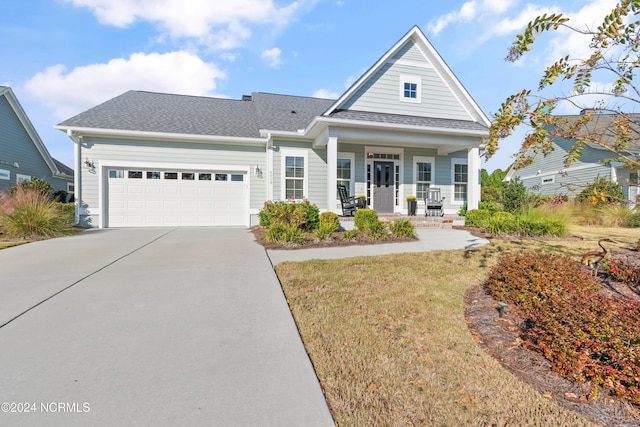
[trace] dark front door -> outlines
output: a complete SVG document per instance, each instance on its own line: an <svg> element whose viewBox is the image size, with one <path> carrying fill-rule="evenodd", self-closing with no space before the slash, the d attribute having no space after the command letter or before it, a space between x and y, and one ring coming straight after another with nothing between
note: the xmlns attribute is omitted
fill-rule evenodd
<svg viewBox="0 0 640 427"><path fill-rule="evenodd" d="M373 207L377 212L386 213L392 213L394 210L394 198L395 193L394 182L394 162L374 162L373 203Z"/></svg>

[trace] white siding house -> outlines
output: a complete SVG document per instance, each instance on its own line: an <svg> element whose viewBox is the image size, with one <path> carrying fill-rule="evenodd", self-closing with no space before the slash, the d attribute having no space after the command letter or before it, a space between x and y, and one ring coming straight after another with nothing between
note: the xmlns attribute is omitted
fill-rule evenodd
<svg viewBox="0 0 640 427"><path fill-rule="evenodd" d="M350 194L366 194L368 206L382 213L407 213L406 196L417 195L420 203L427 187L440 187L445 198L445 213L456 213L463 204L476 208L480 197L479 173L480 169L479 148L490 124L487 118L419 29L415 26L387 52L337 100L332 100L257 92L237 100L130 91L65 121L58 125L75 143L77 202L78 215L82 224L100 227L183 225L223 225L248 226L257 223L257 214L266 200L307 199L324 211L341 212L336 190L338 184L347 185Z"/></svg>

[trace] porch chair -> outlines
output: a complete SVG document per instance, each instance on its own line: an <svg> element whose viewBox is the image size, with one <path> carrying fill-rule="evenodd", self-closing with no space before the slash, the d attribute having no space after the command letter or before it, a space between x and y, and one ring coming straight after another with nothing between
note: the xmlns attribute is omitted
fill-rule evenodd
<svg viewBox="0 0 640 427"><path fill-rule="evenodd" d="M425 216L444 216L443 205L444 197L441 197L441 193L440 188L428 188L424 198L425 206Z"/></svg>
<svg viewBox="0 0 640 427"><path fill-rule="evenodd" d="M338 185L338 191L341 203L342 211L344 216L351 216L355 215L355 211L357 210L357 201L355 196L349 196L345 185Z"/></svg>

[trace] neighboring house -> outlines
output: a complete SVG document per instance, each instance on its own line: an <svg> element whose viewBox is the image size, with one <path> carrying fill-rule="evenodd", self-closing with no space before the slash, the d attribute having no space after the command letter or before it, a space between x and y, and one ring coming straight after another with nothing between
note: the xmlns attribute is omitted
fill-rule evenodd
<svg viewBox="0 0 640 427"><path fill-rule="evenodd" d="M62 190L73 193L73 186L74 174L73 170L51 157L48 151L19 103L10 87L0 86L0 190L8 191L20 181L29 180L33 177L45 180L57 191Z"/></svg>
<svg viewBox="0 0 640 427"><path fill-rule="evenodd" d="M479 173L480 169L479 147L491 123L419 29L414 27L386 53L337 100L259 93L236 100L130 91L65 121L55 127L66 132L76 145L76 198L80 224L102 227L182 225L254 225L265 200L307 199L324 211L341 212L336 185L345 184L351 195L366 194L367 206L381 213L407 213L407 195L417 195L424 213L422 199L428 186L441 188L447 213L456 213L466 203L471 208L476 208L480 197Z"/></svg>
<svg viewBox="0 0 640 427"><path fill-rule="evenodd" d="M526 188L533 192L543 195L565 195L571 197L575 197L599 177L615 182L620 184L631 205L636 205L638 200L638 170L630 169L619 162L614 162L609 165L604 164L605 160L617 157L612 153L604 148L591 144L586 145L578 160L567 167L564 164L565 156L574 144L573 140L557 137L552 139L553 150L545 156L539 153L534 155L532 164L518 170L512 168L506 176L505 181L518 178ZM612 116L605 114L597 114L589 125L593 127L592 135L599 133L610 123ZM580 118L579 114L574 116L561 116L571 121Z"/></svg>

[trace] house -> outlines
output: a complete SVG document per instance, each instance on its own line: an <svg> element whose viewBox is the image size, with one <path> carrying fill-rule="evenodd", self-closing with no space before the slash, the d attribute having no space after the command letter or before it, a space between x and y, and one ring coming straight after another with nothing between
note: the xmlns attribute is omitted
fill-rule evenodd
<svg viewBox="0 0 640 427"><path fill-rule="evenodd" d="M33 177L45 180L53 187L54 191L66 191L73 194L74 189L73 184L74 174L73 170L51 157L49 153L10 87L0 86L0 191L8 191L20 181L29 180Z"/></svg>
<svg viewBox="0 0 640 427"><path fill-rule="evenodd" d="M322 99L257 92L237 100L130 91L60 123L56 128L65 131L75 144L77 205L80 224L102 227L185 225L254 225L265 201L307 199L324 211L341 212L336 186L344 184L352 195L365 194L367 206L381 213L407 213L407 195L416 195L421 202L428 187L439 187L445 197L445 213L455 213L465 204L476 208L480 197L479 173L480 169L479 146L488 133L489 120L419 29L415 26L389 50L337 100Z"/></svg>
<svg viewBox="0 0 640 427"><path fill-rule="evenodd" d="M532 163L518 170L512 169L506 174L505 181L518 178L528 190L541 195L564 195L570 197L575 197L598 178L603 178L620 184L631 205L636 205L638 201L638 170L628 168L622 162L613 162L605 165L605 160L615 158L615 154L601 146L590 144L586 144L579 158L569 166L565 166L565 158L567 154L575 144L575 140L559 137L552 137L552 151L545 156L541 153L534 154ZM609 114L594 114L593 120L587 124L591 137L597 136L606 141L606 130L613 117ZM581 115L558 116L570 123L579 119Z"/></svg>

